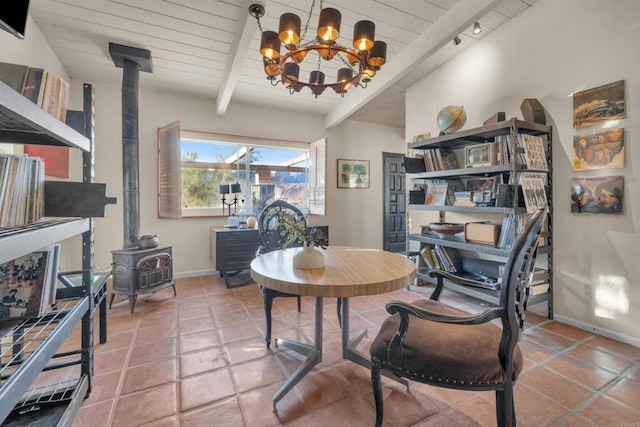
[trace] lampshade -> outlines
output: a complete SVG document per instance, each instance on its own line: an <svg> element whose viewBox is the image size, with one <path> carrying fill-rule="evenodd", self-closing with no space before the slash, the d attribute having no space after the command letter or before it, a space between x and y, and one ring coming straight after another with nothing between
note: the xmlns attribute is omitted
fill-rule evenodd
<svg viewBox="0 0 640 427"><path fill-rule="evenodd" d="M265 58L263 58L264 69L267 76L267 78L274 78L279 75L280 75L279 58L274 61L270 61Z"/></svg>
<svg viewBox="0 0 640 427"><path fill-rule="evenodd" d="M357 22L354 27L353 45L355 49L362 50L368 50L372 48L374 44L375 24L371 21L366 20L362 20Z"/></svg>
<svg viewBox="0 0 640 427"><path fill-rule="evenodd" d="M229 194L229 185L227 184L221 184L223 185L219 185L219 194Z"/></svg>
<svg viewBox="0 0 640 427"><path fill-rule="evenodd" d="M368 66L362 70L361 74L361 78L364 82L368 82L376 75L376 71L372 68Z"/></svg>
<svg viewBox="0 0 640 427"><path fill-rule="evenodd" d="M325 74L321 71L313 70L315 71L311 71L310 76L309 82L313 85L313 84L320 85L324 84L325 76Z"/></svg>
<svg viewBox="0 0 640 427"><path fill-rule="evenodd" d="M353 77L353 71L349 68L342 68L338 70L337 78L337 82L343 84L343 89L346 90L352 87L353 86L351 81L350 81Z"/></svg>
<svg viewBox="0 0 640 427"><path fill-rule="evenodd" d="M323 8L320 13L317 34L321 41L335 41L339 36L341 21L341 13L337 9L331 8Z"/></svg>
<svg viewBox="0 0 640 427"><path fill-rule="evenodd" d="M279 58L280 54L280 47L281 43L276 32L272 31L264 31L262 34L260 52L262 56L268 59L274 59Z"/></svg>
<svg viewBox="0 0 640 427"><path fill-rule="evenodd" d="M368 60L368 64L376 69L380 67L385 64L386 58L387 44L382 41L375 41L373 47L371 48Z"/></svg>
<svg viewBox="0 0 640 427"><path fill-rule="evenodd" d="M242 184L236 183L235 184L231 184L230 189L231 189L231 193L240 193L242 192L241 185Z"/></svg>
<svg viewBox="0 0 640 427"><path fill-rule="evenodd" d="M286 46L292 46L300 42L300 35L301 19L296 14L290 13L285 13L280 17L279 26L279 40Z"/></svg>
<svg viewBox="0 0 640 427"><path fill-rule="evenodd" d="M298 65L294 63L286 63L285 66L284 71L284 75L288 78L292 80L297 81L299 78L299 73L300 69L299 65Z"/></svg>

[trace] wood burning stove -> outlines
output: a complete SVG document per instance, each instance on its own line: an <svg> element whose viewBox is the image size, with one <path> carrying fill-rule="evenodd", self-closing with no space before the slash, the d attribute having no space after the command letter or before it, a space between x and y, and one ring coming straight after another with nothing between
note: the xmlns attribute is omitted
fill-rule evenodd
<svg viewBox="0 0 640 427"><path fill-rule="evenodd" d="M114 298L115 294L128 295L131 313L134 312L137 295L143 293L150 293L171 286L176 296L175 284L172 268L172 246L160 246L149 249L118 250L112 251L113 258L112 273L112 292L110 304L110 309Z"/></svg>

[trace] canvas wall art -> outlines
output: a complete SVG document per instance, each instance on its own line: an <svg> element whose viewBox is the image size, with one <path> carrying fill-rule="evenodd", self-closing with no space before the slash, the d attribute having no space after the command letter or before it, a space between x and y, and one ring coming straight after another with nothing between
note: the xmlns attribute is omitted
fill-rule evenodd
<svg viewBox="0 0 640 427"><path fill-rule="evenodd" d="M574 178L571 182L571 212L578 213L617 214L621 214L623 210L623 198L624 176L603 176L605 177Z"/></svg>
<svg viewBox="0 0 640 427"><path fill-rule="evenodd" d="M624 88L624 80L615 82L574 93L573 96L573 127L578 128L592 125L606 120L626 118Z"/></svg>
<svg viewBox="0 0 640 427"><path fill-rule="evenodd" d="M623 168L625 155L624 144L624 128L617 128L589 134L578 135L574 136L573 149L573 170L581 170L611 168Z"/></svg>

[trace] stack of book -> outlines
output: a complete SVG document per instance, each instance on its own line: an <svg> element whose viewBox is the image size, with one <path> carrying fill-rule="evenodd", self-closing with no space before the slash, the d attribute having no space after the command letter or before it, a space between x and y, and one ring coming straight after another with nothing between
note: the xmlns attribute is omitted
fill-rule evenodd
<svg viewBox="0 0 640 427"><path fill-rule="evenodd" d="M0 155L0 228L5 227L18 226L37 222L43 217L44 211L44 162L39 158L34 158L23 155Z"/></svg>

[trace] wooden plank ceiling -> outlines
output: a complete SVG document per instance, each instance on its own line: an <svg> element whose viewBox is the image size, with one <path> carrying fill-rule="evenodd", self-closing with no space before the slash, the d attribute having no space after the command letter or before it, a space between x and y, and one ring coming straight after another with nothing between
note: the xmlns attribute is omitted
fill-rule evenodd
<svg viewBox="0 0 640 427"><path fill-rule="evenodd" d="M354 23L366 18L376 23L376 39L387 41L387 62L366 89L352 88L343 98L329 89L317 99L308 89L292 95L281 85L272 87L264 75L261 56L258 51L260 35L255 19L247 14L248 7L257 0L31 0L30 13L70 76L85 81L121 82L121 70L115 68L108 52L108 43L113 42L150 50L153 58L153 74L142 73L140 79L141 87L208 97L215 103L218 114L223 115L231 102L250 103L272 108L300 111L324 116L327 129L348 118L363 121L404 127L404 93L405 89L533 4L537 0L343 0L323 1L323 7L335 7L342 12L341 44L350 46ZM286 12L296 13L306 23L312 0L264 0L266 15L260 20L264 29L277 31L279 15ZM315 34L320 1L316 0L314 13L309 22L308 35ZM473 21L479 21L484 30L478 35L472 35ZM463 43L456 47L451 41L457 34Z"/></svg>

